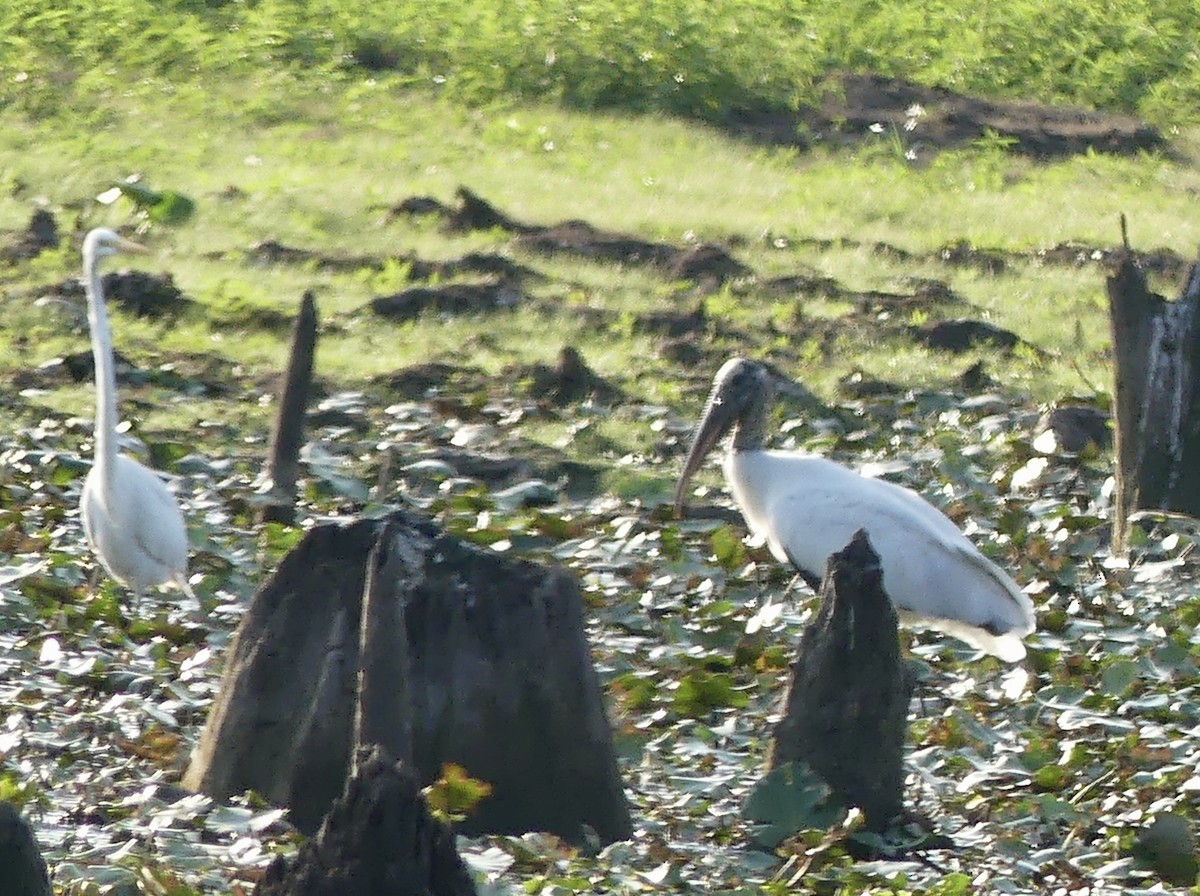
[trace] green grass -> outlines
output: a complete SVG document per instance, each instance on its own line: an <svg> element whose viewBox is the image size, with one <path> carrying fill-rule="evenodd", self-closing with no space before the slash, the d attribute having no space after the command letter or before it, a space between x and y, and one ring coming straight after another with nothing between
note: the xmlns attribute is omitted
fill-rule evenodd
<svg viewBox="0 0 1200 896"><path fill-rule="evenodd" d="M558 196L571 193L581 216L600 224L677 239L688 229L705 239L770 230L836 237L850 231L866 239L911 238L914 217L936 235L939 223L952 223L955 234L987 245L1020 245L1033 222L1042 242L1068 238L1112 240L1116 212L1157 184L1166 202L1150 224L1179 221L1198 178L1186 167L1092 156L1044 166L993 151L945 154L914 170L893 155L883 139L856 152L860 164L845 168L842 153L803 157L723 140L712 132L650 117L631 130L625 117L573 115L548 106L520 109L491 108L472 113L417 93L379 87L350 102L341 88L337 94L360 111L354 116L333 109L333 100L300 83L294 92L272 84L262 89L261 102L289 106L296 120L266 126L248 114L240 94L217 83L211 93L147 91L133 97L114 97L101 132L69 117L37 125L10 114L3 172L10 203L41 192L84 197L118 174L144 171L151 184L177 184L205 196L234 210L247 236L258 238L269 227L281 239L345 240L376 251L383 232L367 225L410 184L445 198L471 172L470 186L520 216L543 220L554 215ZM246 200L220 202L217 198L229 186L245 191ZM183 232L180 250L220 248L208 234L203 246L190 247ZM70 124L67 139L46 140Z"/></svg>
<svg viewBox="0 0 1200 896"><path fill-rule="evenodd" d="M159 381L120 390L123 419L182 475L204 598L243 601L291 536L255 526L250 509L289 335L245 325L247 307L292 314L304 290L315 291L323 324L315 371L324 391L363 391L362 430L334 425L308 433L359 482L371 484L394 453L386 498L427 497L439 521L459 530L548 527L555 559L578 572L588 597L589 635L630 765L639 827L648 834L601 856L565 857L530 839L502 886L611 889L652 881L665 860L708 893L776 887L792 868L745 850L739 805L759 766L784 663L729 671L750 708L680 719L670 694L687 663L727 669L749 616L786 572L723 523L663 519L686 434L720 359L735 353L769 359L846 415L849 433L823 432L813 415L787 404L772 420L792 424L777 441L826 450L843 461L878 460L967 523L983 547L1041 590L1031 666L1037 698L998 698L996 665L962 665L962 651L929 637L915 643L952 694L910 730L922 812L931 804L952 829L983 832L946 860L953 874L1023 875L1016 886L1044 886L1068 861L1090 873L1126 855L1131 805L1179 800L1181 778L1141 779L1102 734L1076 741L1093 766L1054 796L1010 777L1005 756L1063 735L1043 708L1055 701L1128 715L1095 681L1113 656L1110 627L1139 665L1138 691L1163 697L1160 739L1194 766L1191 660L1159 654L1165 630L1186 657L1195 620L1184 578L1143 582L1102 565L1105 458L1054 460L1046 484L1009 488L1028 460L1037 412L1078 394L1104 402L1111 378L1103 267L1039 264L1036 250L1067 241L1111 248L1124 212L1135 247L1192 254L1197 244L1196 71L1184 70L1200 15L1184 4L885 3L615 4L518 3L503 10L440 2L355 8L335 2L111 1L55 7L19 0L0 9L0 232L22 229L35 205L47 204L70 239L57 251L0 270L0 478L7 566L22 553L49 557L45 619L17 616L11 662L28 663L31 693L8 702L13 718L87 733L87 752L50 755L29 739L2 762L31 764L50 804L117 803L184 760L134 760L77 720L104 701L60 678L43 699L38 649L49 633L80 653L92 649L65 620L87 609L85 552L74 504L90 440L93 388L35 371L44 361L89 347L80 307L33 297L79 274L78 237L99 223L138 233L152 254L118 264L168 274L196 305L173 325L112 313L116 347L141 368L225 385L228 394L187 397ZM987 93L1101 104L1179 126L1173 154L1036 161L1007 154L995 140L935 155L919 146L921 133L804 153L733 139L712 123L733 110L789 108L835 67L865 67ZM450 202L460 184L530 224L576 218L651 240L720 242L762 279L816 271L851 291L911 292L914 279L941 280L965 302L864 317L849 299L775 293L750 280L705 295L643 267L528 254L506 233L445 234L436 221L389 217L388 208L414 194ZM541 274L524 285L531 303L508 312L383 322L364 309L371 298L411 286L402 267L346 272L250 263L249 245L265 239L332 254L453 259L474 251L501 253ZM407 462L444 448L458 417L495 424L497 451L547 464L586 461L599 471L597 490L533 516L480 511L483 488L459 503L398 473ZM552 362L567 344L628 396L611 410L540 407L516 365ZM948 354L917 346L901 328L962 314L1013 329L1037 351ZM485 376L442 385L442 406L425 402L407 430L385 409L403 399L374 378L430 360L478 368ZM897 876L856 865L835 846L813 888L951 893L930 869L913 867ZM132 173L197 200L195 218L175 227L149 222L124 201L104 207L94 197ZM703 300L711 326L696 337L699 362L669 361L658 337L633 332L641 314L690 311ZM231 619L207 620L214 658L202 677L179 684L180 652L157 664L154 696L168 698L183 685L210 699ZM1010 411L1001 424L959 407L958 375L982 359ZM341 496L308 464L303 521L375 511ZM190 854L184 894L228 891L228 856ZM961 242L1014 253L1001 274L945 264L937 250ZM842 403L838 383L855 370L896 383L903 398ZM137 847L127 880L203 828L203 819ZM1191 543L1160 533L1139 543L1149 559L1188 558ZM613 670L635 670L649 685L638 707L623 705ZM800 611L790 607L769 637L777 653L795 637ZM141 646L122 635L102 663L125 663ZM182 449L218 464L216 473L178 468ZM995 758L995 792L964 782ZM1030 824L1060 858L1029 858ZM725 497L713 464L696 477L715 501ZM94 787L77 762L122 770ZM699 763L730 782L696 791ZM62 849L51 855L62 887L72 864ZM113 865L92 851L84 870L111 873ZM711 562L714 540L730 548L727 567ZM17 708L37 698L49 708L35 718ZM1052 749L1029 768L1062 765Z"/></svg>
<svg viewBox="0 0 1200 896"><path fill-rule="evenodd" d="M989 148L960 150L906 164L881 139L851 154L760 149L692 124L659 118L584 114L547 106L467 111L424 93L384 89L296 95L269 84L248 98L252 107L276 98L299 117L250 129L230 87L168 96L151 91L115 100L103 131L69 130L67 120L33 120L10 108L3 116L0 169L11 188L0 198L0 221L11 230L23 225L33 197L41 196L85 225L134 223L129 205L102 207L92 201L112 180L138 171L151 186L181 190L199 201L195 220L169 231L157 226L144 236L155 255L122 263L170 272L178 286L201 304L198 312L163 334L151 323L117 320L117 345L150 351L212 350L262 377L283 363L285 334L232 334L221 319L231 308L255 305L291 313L304 289L315 289L323 316L338 326L320 350L322 372L345 385L428 357L455 357L483 324L490 338L471 349L471 360L490 372L530 354L529 328L541 335L532 358L548 361L562 344L584 345L602 373L633 381L643 372L661 373L648 340L626 362L621 320L654 308L690 307L654 272L577 260L523 256L502 233L448 237L431 221L390 219L385 210L407 195L426 194L450 203L455 187L465 184L519 219L539 224L572 218L677 244L688 238L728 243L737 258L766 278L814 268L850 289L905 291L909 277L942 279L977 311L1055 356L1082 366L1090 383L1108 383L1102 270L1012 263L1004 274L990 275L923 257L906 262L871 250L880 241L923 256L954 242L1027 253L1068 240L1108 247L1118 240L1118 214L1127 213L1135 245L1190 253L1200 237L1189 202L1198 179L1188 162L1156 157L1125 159L1097 155L1039 164ZM546 321L530 310L478 319L398 325L374 322L362 309L370 298L408 286L403 269L334 273L293 266L248 267L238 262L245 247L264 238L325 252L454 258L470 251L501 251L549 276L527 290L539 302L605 308L616 322L605 332L586 331L568 315ZM835 357L795 372L826 393L834 380L856 367L917 385L941 382L959 361L891 350L883 362L876 343L846 339ZM804 339L766 336L764 324L786 325L796 300L751 290L740 297L707 301L756 340L727 348L750 354ZM0 334L0 346L30 325L43 357L86 346L86 333L70 320L29 312L14 289L2 312L13 325ZM1001 373L1042 402L1079 389L1074 369L1019 359L1003 362ZM43 283L76 275L75 250L66 248L1 277ZM849 240L852 244L816 249L810 239ZM338 99L356 114L337 116Z"/></svg>
<svg viewBox="0 0 1200 896"><path fill-rule="evenodd" d="M0 68L0 100L53 116L64 100L102 117L95 95L105 88L110 69L142 84L177 83L198 75L286 80L302 70L325 79L378 79L404 85L433 85L458 100L476 104L547 98L573 108L663 112L719 121L732 112L783 109L813 98L823 76L838 69L871 70L984 94L1019 95L1136 111L1162 123L1195 122L1200 75L1194 64L1200 12L1186 0L1143 2L1068 0L1049 8L1037 0L940 0L916 4L823 0L809 2L706 0L681 6L668 0L601 0L583 5L554 0L463 6L450 0L409 0L378 9L329 0L303 4L281 0L247 3L218 0L61 2L48 9L36 0L13 0L0 15L6 50ZM252 105L249 111L265 123L286 119L285 109Z"/></svg>

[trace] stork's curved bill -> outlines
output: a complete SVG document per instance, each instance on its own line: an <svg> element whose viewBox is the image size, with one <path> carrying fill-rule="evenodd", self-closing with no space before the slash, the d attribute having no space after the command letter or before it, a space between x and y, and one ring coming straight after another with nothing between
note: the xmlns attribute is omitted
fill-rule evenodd
<svg viewBox="0 0 1200 896"><path fill-rule="evenodd" d="M734 357L719 369L674 494L676 514L681 516L689 480L724 435L733 429L732 443L723 463L726 481L751 530L765 538L776 558L792 564L810 581L819 580L829 555L843 548L858 529L865 529L881 559L884 585L902 620L945 631L1005 661L1014 662L1026 656L1022 638L1035 630L1032 602L1003 570L979 552L951 520L913 491L883 480L867 478L844 466L816 456L763 448L765 425L774 390L774 375L762 364Z"/></svg>

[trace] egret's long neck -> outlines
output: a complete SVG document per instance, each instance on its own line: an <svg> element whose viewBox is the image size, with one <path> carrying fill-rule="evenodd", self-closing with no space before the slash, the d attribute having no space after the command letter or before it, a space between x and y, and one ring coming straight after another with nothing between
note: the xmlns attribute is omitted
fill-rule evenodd
<svg viewBox="0 0 1200 896"><path fill-rule="evenodd" d="M96 393L95 448L95 463L103 475L110 476L116 465L117 449L116 433L118 422L115 369L111 337L100 276L95 259L85 258L85 285L88 301L88 315L94 358Z"/></svg>
<svg viewBox="0 0 1200 896"><path fill-rule="evenodd" d="M771 398L770 392L766 390L747 403L740 416L733 435L732 450L736 452L763 450L765 442L765 430Z"/></svg>

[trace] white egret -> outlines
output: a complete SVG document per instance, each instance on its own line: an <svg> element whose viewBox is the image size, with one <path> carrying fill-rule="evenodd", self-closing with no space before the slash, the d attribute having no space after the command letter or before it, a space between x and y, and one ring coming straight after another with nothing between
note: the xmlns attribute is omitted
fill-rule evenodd
<svg viewBox="0 0 1200 896"><path fill-rule="evenodd" d="M951 520L915 492L884 480L868 478L828 459L796 452L764 449L764 431L776 376L760 363L733 357L719 369L674 495L676 514L681 515L687 484L708 453L732 427L732 443L724 462L725 479L751 531L764 537L776 558L792 564L809 583L819 582L829 555L844 547L857 529L864 528L882 561L883 585L904 621L942 630L1010 663L1026 656L1022 638L1035 629L1032 601L1003 570L980 553Z"/></svg>
<svg viewBox="0 0 1200 896"><path fill-rule="evenodd" d="M145 589L171 583L193 597L187 578L188 540L180 505L157 474L137 461L118 452L116 384L112 343L99 269L100 259L122 251L145 252L145 248L105 228L91 230L84 240L82 254L95 368L96 393L95 458L84 484L80 504L83 527L90 546L109 575L131 589L139 600Z"/></svg>

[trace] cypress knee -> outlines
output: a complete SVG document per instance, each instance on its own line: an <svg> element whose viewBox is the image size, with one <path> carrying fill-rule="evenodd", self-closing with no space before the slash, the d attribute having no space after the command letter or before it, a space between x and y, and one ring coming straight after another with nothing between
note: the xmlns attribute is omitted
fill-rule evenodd
<svg viewBox="0 0 1200 896"><path fill-rule="evenodd" d="M770 769L798 761L804 762L823 779L840 802L861 808L869 828L881 831L902 810L903 780L902 758L907 729L909 694L900 655L896 613L883 587L881 566L864 530L857 531L848 546L830 557L820 592L821 604L817 617L802 633L785 702L785 713L775 730L767 758Z"/></svg>

